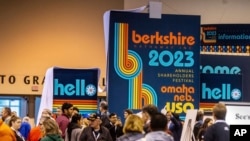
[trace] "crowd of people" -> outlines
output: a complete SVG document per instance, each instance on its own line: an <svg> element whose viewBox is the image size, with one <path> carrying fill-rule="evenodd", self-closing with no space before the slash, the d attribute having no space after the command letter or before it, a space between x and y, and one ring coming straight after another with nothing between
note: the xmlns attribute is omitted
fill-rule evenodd
<svg viewBox="0 0 250 141"><path fill-rule="evenodd" d="M7 107L3 108L1 113L2 117L0 120L0 138L4 141L180 141L183 127L184 121L180 120L179 115L170 111L162 114L155 105L150 104L144 106L141 110L141 115L136 114L130 109L124 109L124 114L125 122L123 123L116 113L108 111L108 105L105 101L100 103L98 113L86 114L80 114L79 109L72 104L66 102L62 104L62 106L57 108L56 115L52 114L52 111L48 109L43 109L41 117L37 126L31 128L28 117L21 118L11 112L11 109ZM205 141L229 141L229 127L225 121L226 112L226 108L224 104L218 103L213 107L213 115L214 119L208 118L203 119L203 114L200 110L197 114L196 122L193 131L194 138L186 140Z"/></svg>

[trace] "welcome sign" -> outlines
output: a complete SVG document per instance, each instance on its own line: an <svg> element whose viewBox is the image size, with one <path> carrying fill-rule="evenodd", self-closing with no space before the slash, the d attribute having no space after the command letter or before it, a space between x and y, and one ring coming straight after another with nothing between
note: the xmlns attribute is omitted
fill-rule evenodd
<svg viewBox="0 0 250 141"><path fill-rule="evenodd" d="M97 89L99 70L97 69L70 69L54 68L53 85L53 111L55 111L57 107L62 105L64 102L68 102L79 108L81 114L86 113L91 113L96 112L97 108Z"/></svg>
<svg viewBox="0 0 250 141"><path fill-rule="evenodd" d="M122 115L124 109L128 108L135 110L140 110L144 105L151 104L157 105L158 109L166 110L170 110L183 116L186 114L187 109L194 109L198 108L199 102L199 95L200 91L199 84L199 65L200 33L200 16L174 15L162 15L162 19L150 19L148 14L144 13L118 12L111 11L110 15L108 59L108 66L107 75L108 85L107 89L109 106L110 111Z"/></svg>

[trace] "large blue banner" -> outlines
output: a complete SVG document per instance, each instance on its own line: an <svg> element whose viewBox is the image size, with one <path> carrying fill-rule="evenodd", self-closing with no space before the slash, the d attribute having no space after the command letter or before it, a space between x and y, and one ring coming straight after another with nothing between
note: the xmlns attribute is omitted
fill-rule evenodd
<svg viewBox="0 0 250 141"><path fill-rule="evenodd" d="M107 93L110 111L122 115L124 109L140 110L144 105L153 104L157 106L159 110L170 110L183 116L185 116L187 109L197 109L199 105L199 98L200 90L199 83L200 77L199 73L200 57L199 51L200 47L200 16L174 15L162 15L162 19L150 19L149 14L143 13L117 12L111 10L110 17L108 59L108 67L107 74L108 86Z"/></svg>

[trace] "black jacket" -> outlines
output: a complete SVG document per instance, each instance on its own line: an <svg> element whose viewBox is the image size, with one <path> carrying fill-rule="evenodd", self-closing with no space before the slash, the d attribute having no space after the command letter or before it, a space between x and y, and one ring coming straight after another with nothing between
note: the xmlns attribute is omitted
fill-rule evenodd
<svg viewBox="0 0 250 141"><path fill-rule="evenodd" d="M95 134L93 129L92 127L88 127L84 128L80 136L80 141L96 141L95 137L96 139L97 137L97 141L113 141L109 131L106 127L101 126L101 127L97 136L94 136L94 134Z"/></svg>
<svg viewBox="0 0 250 141"><path fill-rule="evenodd" d="M110 123L104 126L108 129L109 129L110 134L113 140L114 141L116 141L117 138L123 135L123 130L122 132L123 128L122 126L120 127L121 126L116 126L116 127Z"/></svg>
<svg viewBox="0 0 250 141"><path fill-rule="evenodd" d="M208 127L204 136L204 140L207 141L230 141L229 137L230 137L229 125L225 122L221 121L223 122L216 122L212 125Z"/></svg>

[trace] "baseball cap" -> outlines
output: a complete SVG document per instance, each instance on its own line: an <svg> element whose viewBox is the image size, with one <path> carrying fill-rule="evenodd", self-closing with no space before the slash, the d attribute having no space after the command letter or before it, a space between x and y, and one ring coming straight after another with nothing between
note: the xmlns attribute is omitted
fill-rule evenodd
<svg viewBox="0 0 250 141"><path fill-rule="evenodd" d="M96 119L100 119L101 117L99 114L95 113L92 114L91 113L87 119L91 121L94 121Z"/></svg>

